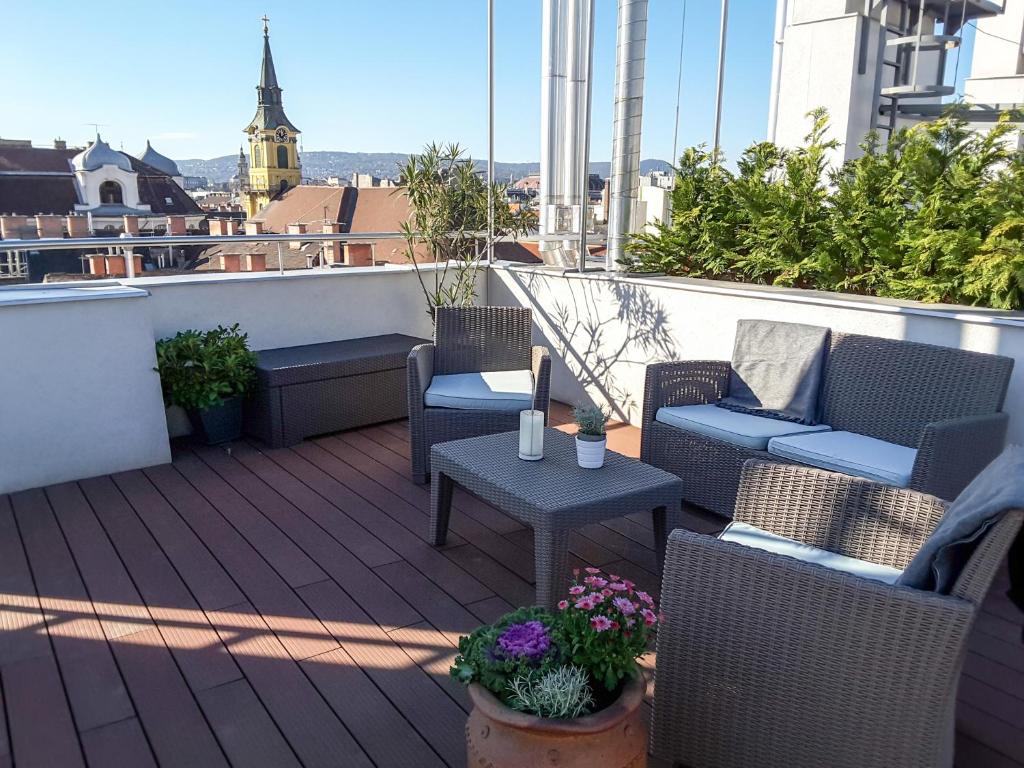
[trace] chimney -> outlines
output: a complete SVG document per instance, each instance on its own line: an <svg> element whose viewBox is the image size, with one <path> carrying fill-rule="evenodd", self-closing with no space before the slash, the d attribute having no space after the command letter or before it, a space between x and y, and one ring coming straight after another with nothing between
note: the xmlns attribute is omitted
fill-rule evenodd
<svg viewBox="0 0 1024 768"><path fill-rule="evenodd" d="M106 257L101 254L96 254L88 256L89 268L89 274L96 276L106 276Z"/></svg>
<svg viewBox="0 0 1024 768"><path fill-rule="evenodd" d="M123 225L125 234L134 237L139 236L139 220L138 216L132 215L123 215Z"/></svg>
<svg viewBox="0 0 1024 768"><path fill-rule="evenodd" d="M224 220L219 218L211 218L209 221L210 236L222 236L226 234L224 224Z"/></svg>
<svg viewBox="0 0 1024 768"><path fill-rule="evenodd" d="M306 224L301 222L287 225L287 230L288 234L296 234L300 235L306 233ZM297 240L289 242L289 248L292 250L300 250L302 246L302 242Z"/></svg>
<svg viewBox="0 0 1024 768"><path fill-rule="evenodd" d="M54 140L53 148L56 150L67 150L67 144L65 140L58 138Z"/></svg>
<svg viewBox="0 0 1024 768"><path fill-rule="evenodd" d="M29 227L28 218L24 216L16 215L4 215L0 217L0 236L4 239L36 239L36 231L35 226Z"/></svg>
<svg viewBox="0 0 1024 768"><path fill-rule="evenodd" d="M222 254L220 257L221 267L225 272L236 273L241 271L241 258L239 254Z"/></svg>
<svg viewBox="0 0 1024 768"><path fill-rule="evenodd" d="M224 222L224 226L225 234L229 236L239 235L238 222L233 219L225 219Z"/></svg>
<svg viewBox="0 0 1024 768"><path fill-rule="evenodd" d="M344 246L344 262L347 266L356 267L373 266L374 262L373 253L373 244L369 243L346 243Z"/></svg>
<svg viewBox="0 0 1024 768"><path fill-rule="evenodd" d="M125 257L120 255L108 255L106 258L106 273L112 276L117 276L122 277L126 275Z"/></svg>
<svg viewBox="0 0 1024 768"><path fill-rule="evenodd" d="M266 270L266 255L262 253L251 253L244 256L243 267L245 271L254 272L261 272Z"/></svg>
<svg viewBox="0 0 1024 768"><path fill-rule="evenodd" d="M37 234L39 238L49 238L62 239L64 235L63 220L61 216L55 215L43 215L41 214L36 216L35 221Z"/></svg>
<svg viewBox="0 0 1024 768"><path fill-rule="evenodd" d="M186 234L186 222L184 216L167 216L167 235L172 236L180 236Z"/></svg>
<svg viewBox="0 0 1024 768"><path fill-rule="evenodd" d="M323 251L325 264L340 264L344 263L344 259L342 243L337 241L323 243ZM322 230L323 233L341 233L341 225L337 222L324 222Z"/></svg>
<svg viewBox="0 0 1024 768"><path fill-rule="evenodd" d="M83 238L90 236L87 216L72 215L67 217L66 222L68 236L72 238Z"/></svg>
<svg viewBox="0 0 1024 768"><path fill-rule="evenodd" d="M245 233L248 235L256 235L264 233L263 222L259 221L245 221Z"/></svg>

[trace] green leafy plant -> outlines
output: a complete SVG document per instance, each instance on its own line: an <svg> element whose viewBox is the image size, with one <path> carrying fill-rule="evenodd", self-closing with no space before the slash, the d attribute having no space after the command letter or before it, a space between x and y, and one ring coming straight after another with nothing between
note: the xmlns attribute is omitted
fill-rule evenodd
<svg viewBox="0 0 1024 768"><path fill-rule="evenodd" d="M170 338L159 340L156 344L157 366L166 405L179 405L187 410L200 410L212 407L229 398L245 393L255 381L256 354L248 348L247 335L235 324L228 328L221 326L209 331L185 330Z"/></svg>
<svg viewBox="0 0 1024 768"><path fill-rule="evenodd" d="M412 156L400 167L401 185L394 193L407 195L412 210L410 218L401 225L406 257L415 268L431 317L438 306L471 306L475 298L477 275L481 259L487 253L488 201L489 190L493 201L494 237L525 235L536 224L534 212L524 209L514 210L505 202L507 185L496 183L491 185L478 173L472 160L458 144L440 145L432 143L425 146L421 154ZM423 260L438 267L429 271L420 268Z"/></svg>
<svg viewBox="0 0 1024 768"><path fill-rule="evenodd" d="M598 438L605 436L608 414L602 409L596 406L576 405L573 410L573 417L578 429L578 434Z"/></svg>
<svg viewBox="0 0 1024 768"><path fill-rule="evenodd" d="M574 718L586 715L595 704L587 672L579 667L570 665L553 669L542 674L534 671L516 676L508 685L510 694L508 704L513 709L548 718Z"/></svg>
<svg viewBox="0 0 1024 768"><path fill-rule="evenodd" d="M633 236L622 264L630 270L828 290L928 301L982 305L1002 309L1024 309L1024 150L1008 148L1007 134L1014 129L1007 114L987 133L972 131L956 106L939 119L896 131L884 145L873 132L861 144L862 155L831 171L825 160L837 144L826 139L828 118L822 109L810 113L811 127L803 147L788 149L765 142L746 149L733 172L722 166L722 158L701 147L686 149L679 161L672 196L672 222L653 233Z"/></svg>
<svg viewBox="0 0 1024 768"><path fill-rule="evenodd" d="M548 612L539 608L521 608L504 616L497 623L480 627L471 634L460 638L458 654L451 669L451 677L463 683L477 682L506 702L510 695L509 682L518 677L534 673L542 674L556 667L561 659L561 652L555 636L554 617Z"/></svg>

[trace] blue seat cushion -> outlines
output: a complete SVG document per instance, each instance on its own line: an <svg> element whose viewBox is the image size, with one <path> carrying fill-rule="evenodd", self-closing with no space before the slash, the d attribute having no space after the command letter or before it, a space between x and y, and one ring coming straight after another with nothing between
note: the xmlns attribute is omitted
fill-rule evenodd
<svg viewBox="0 0 1024 768"><path fill-rule="evenodd" d="M856 575L865 578L892 584L898 579L902 572L898 569L877 564L835 553L774 534L746 523L734 521L720 534L719 539L770 552L791 557L804 562L811 562L836 570Z"/></svg>
<svg viewBox="0 0 1024 768"><path fill-rule="evenodd" d="M711 404L659 408L654 419L664 424L720 440L724 442L756 450L765 450L770 439L777 436L830 430L827 425L807 425L728 410Z"/></svg>
<svg viewBox="0 0 1024 768"><path fill-rule="evenodd" d="M489 372L434 375L424 395L424 404L429 407L516 412L532 408L534 386L532 373L529 369Z"/></svg>
<svg viewBox="0 0 1024 768"><path fill-rule="evenodd" d="M769 453L816 467L861 477L899 487L908 487L911 478L917 453L916 449L845 431L831 431L827 433L808 435L791 435L770 439L768 446Z"/></svg>

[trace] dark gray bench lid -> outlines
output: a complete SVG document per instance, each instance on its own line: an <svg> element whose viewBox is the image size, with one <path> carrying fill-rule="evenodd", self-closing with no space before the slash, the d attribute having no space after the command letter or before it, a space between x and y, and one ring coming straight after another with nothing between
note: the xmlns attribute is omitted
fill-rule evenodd
<svg viewBox="0 0 1024 768"><path fill-rule="evenodd" d="M257 375L260 386L278 386L302 383L406 367L408 355L412 348L429 340L398 334L377 336L258 351Z"/></svg>

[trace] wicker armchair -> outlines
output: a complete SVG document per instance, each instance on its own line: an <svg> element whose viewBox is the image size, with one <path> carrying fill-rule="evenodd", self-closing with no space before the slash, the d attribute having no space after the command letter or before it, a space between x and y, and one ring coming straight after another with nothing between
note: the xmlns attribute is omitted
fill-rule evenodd
<svg viewBox="0 0 1024 768"><path fill-rule="evenodd" d="M1011 358L932 345L833 332L830 339L819 406L819 421L831 427L918 449L909 488L952 500L1003 449L1009 417L1001 411L1013 365ZM786 464L789 460L762 451L735 445L655 421L658 408L715 403L726 395L732 367L728 361L685 361L654 364L647 367L642 422L641 460L675 474L686 482L686 501L723 515L732 515L743 462L758 458Z"/></svg>
<svg viewBox="0 0 1024 768"><path fill-rule="evenodd" d="M651 753L672 764L704 768L773 766L849 768L951 766L956 690L972 621L1021 524L1024 511L1011 511L984 536L949 595L894 586L677 528L668 544L661 600L664 619L659 628ZM903 569L940 519L946 504L932 496L801 466L749 461L744 468L734 519L820 548Z"/></svg>
<svg viewBox="0 0 1024 768"><path fill-rule="evenodd" d="M550 395L550 357L546 346L532 346L532 315L529 309L506 307L453 308L440 307L436 309L434 343L414 347L408 358L408 390L412 477L415 483L425 484L430 476L430 448L435 443L519 429L519 414L515 412L429 407L424 406L424 395L434 375L509 370L532 370L535 386L533 408L548 414Z"/></svg>

